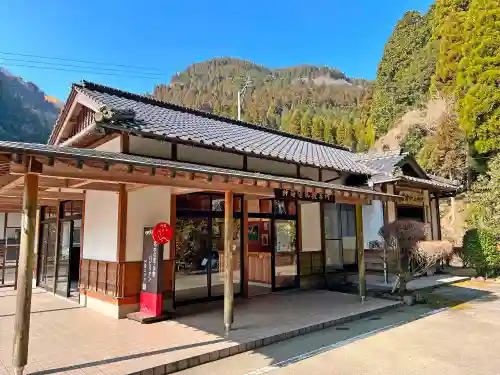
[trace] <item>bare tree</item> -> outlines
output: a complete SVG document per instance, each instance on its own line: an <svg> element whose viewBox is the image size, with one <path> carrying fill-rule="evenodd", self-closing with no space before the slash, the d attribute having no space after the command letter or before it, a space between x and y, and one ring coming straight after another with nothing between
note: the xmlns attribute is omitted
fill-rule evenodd
<svg viewBox="0 0 500 375"><path fill-rule="evenodd" d="M397 263L397 276L392 290L393 294L398 288L400 296L406 294L406 284L413 278L423 274L436 265L441 260L445 258L451 254L453 250L452 244L447 241L425 241L427 231L429 230L428 226L424 223L412 220L398 220L394 222L386 224L380 229L380 234L384 241L384 245L387 251L391 251L396 253Z"/></svg>

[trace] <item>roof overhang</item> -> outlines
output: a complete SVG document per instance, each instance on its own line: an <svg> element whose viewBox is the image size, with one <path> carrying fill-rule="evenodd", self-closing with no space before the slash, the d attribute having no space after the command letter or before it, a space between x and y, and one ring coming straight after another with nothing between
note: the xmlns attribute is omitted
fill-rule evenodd
<svg viewBox="0 0 500 375"><path fill-rule="evenodd" d="M425 188L433 191L438 193L443 196L454 196L461 187L434 180L429 179L417 178L417 177L401 175L402 176L384 176L377 179L374 183L374 185L378 185L386 183L395 183L399 185L403 184L407 185L411 187L416 187Z"/></svg>
<svg viewBox="0 0 500 375"><path fill-rule="evenodd" d="M17 203L22 195L23 175L36 172L40 177L40 199L49 199L55 202L62 200L83 199L83 194L77 195L82 190L107 190L116 191L119 184L125 184L127 189L131 190L146 186L166 186L178 188L217 191L230 191L240 194L272 197L276 188L319 194L330 194L344 198L356 198L362 200L397 200L401 198L397 195L387 194L365 188L353 187L309 180L193 164L175 161L104 151L37 144L13 142L0 142L0 172L4 174L0 178L0 211L1 199L8 198L15 199Z"/></svg>

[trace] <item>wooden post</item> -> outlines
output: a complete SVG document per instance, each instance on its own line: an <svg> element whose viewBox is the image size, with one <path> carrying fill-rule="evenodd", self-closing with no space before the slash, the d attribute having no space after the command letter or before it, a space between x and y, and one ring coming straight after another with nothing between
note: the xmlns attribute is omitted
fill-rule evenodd
<svg viewBox="0 0 500 375"><path fill-rule="evenodd" d="M362 204L356 204L356 236L358 259L359 288L360 297L363 302L366 297L366 288L365 269L364 248L363 227L362 208Z"/></svg>
<svg viewBox="0 0 500 375"><path fill-rule="evenodd" d="M59 200L56 212L56 221L55 244L54 265L53 288L54 295L57 291L58 272L59 258L60 238L61 224L60 220L62 215L62 204Z"/></svg>
<svg viewBox="0 0 500 375"><path fill-rule="evenodd" d="M391 223L397 220L396 203L393 201L388 201L387 204L387 223ZM395 194L395 192L394 185L388 183L387 188L387 193L390 194Z"/></svg>
<svg viewBox="0 0 500 375"><path fill-rule="evenodd" d="M424 221L427 225L428 227L426 233L426 240L428 241L432 240L432 224L430 204L431 204L430 199L430 194L428 190L423 190L424 212Z"/></svg>
<svg viewBox="0 0 500 375"><path fill-rule="evenodd" d="M23 208L20 250L20 258L17 286L17 292L16 309L14 331L13 356L13 364L16 375L21 375L27 363L28 353L30 318L32 290L32 280L34 257L34 246L36 227L36 218L38 191L38 175L34 174L26 174L24 178Z"/></svg>
<svg viewBox="0 0 500 375"><path fill-rule="evenodd" d="M245 200L243 196L243 203L242 207L243 211L243 218L242 222L243 228L243 257L242 261L243 267L243 297L248 298L249 294L248 285L249 279L248 281L249 264L248 266L249 261L248 250L248 200Z"/></svg>
<svg viewBox="0 0 500 375"><path fill-rule="evenodd" d="M233 233L232 226L233 228L233 196L232 192L225 191L225 195L224 214L225 212L224 233L224 265L225 269L224 286L224 322L226 335L229 335L229 332L234 319L233 304L234 300L233 287L233 270L232 255Z"/></svg>

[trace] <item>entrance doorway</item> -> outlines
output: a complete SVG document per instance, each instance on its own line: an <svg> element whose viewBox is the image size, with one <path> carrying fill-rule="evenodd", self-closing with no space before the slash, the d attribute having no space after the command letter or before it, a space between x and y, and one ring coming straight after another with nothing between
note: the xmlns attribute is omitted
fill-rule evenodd
<svg viewBox="0 0 500 375"><path fill-rule="evenodd" d="M279 290L299 287L298 239L297 222L297 200L290 200L257 199L248 201L248 267L249 295L257 295Z"/></svg>
<svg viewBox="0 0 500 375"><path fill-rule="evenodd" d="M81 202L74 202L68 201L60 204L59 207L42 207L41 213L40 236L40 242L38 254L38 276L37 281L39 286L49 291L67 298L78 299L79 295L78 287L80 264L81 211Z"/></svg>
<svg viewBox="0 0 500 375"><path fill-rule="evenodd" d="M177 197L177 206L175 264L175 304L180 305L195 301L212 300L222 298L224 294L224 197L216 194L190 194ZM235 295L240 295L243 287L241 282L242 268L242 232L241 223L242 197L234 197L233 216L232 250L233 254L233 288Z"/></svg>
<svg viewBox="0 0 500 375"><path fill-rule="evenodd" d="M424 209L423 207L411 206L398 206L397 209L397 215L398 219L403 219L414 220L422 222L424 222Z"/></svg>
<svg viewBox="0 0 500 375"><path fill-rule="evenodd" d="M356 225L355 205L350 204L324 203L324 233L323 233L325 244L325 268L326 272L343 271L355 270L357 268Z"/></svg>

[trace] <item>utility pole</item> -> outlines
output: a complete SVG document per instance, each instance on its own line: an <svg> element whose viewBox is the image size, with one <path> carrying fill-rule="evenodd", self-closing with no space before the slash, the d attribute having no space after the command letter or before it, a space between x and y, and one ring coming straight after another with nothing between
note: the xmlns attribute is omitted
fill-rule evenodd
<svg viewBox="0 0 500 375"><path fill-rule="evenodd" d="M246 81L242 89L237 92L237 118L240 122L241 120L241 101L246 90L252 82L249 76L247 76Z"/></svg>

